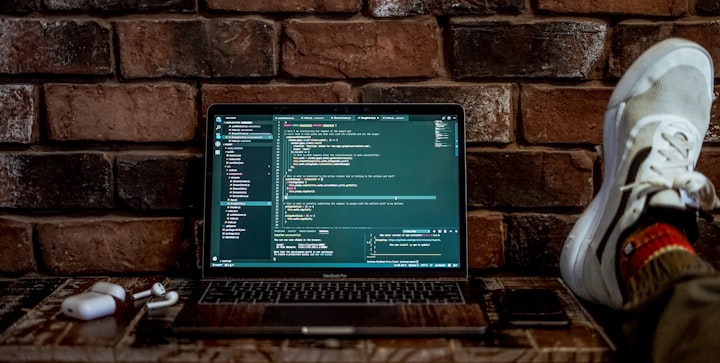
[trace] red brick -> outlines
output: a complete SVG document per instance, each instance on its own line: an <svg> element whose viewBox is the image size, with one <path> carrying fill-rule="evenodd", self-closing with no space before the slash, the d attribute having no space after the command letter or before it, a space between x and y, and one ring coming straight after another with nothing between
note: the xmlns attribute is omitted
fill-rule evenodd
<svg viewBox="0 0 720 363"><path fill-rule="evenodd" d="M574 13L595 14L599 13L612 14L642 15L645 16L678 16L685 15L688 10L688 2L675 0L638 0L634 1L616 0L604 0L600 1L586 0L537 0L537 6L538 10L562 13Z"/></svg>
<svg viewBox="0 0 720 363"><path fill-rule="evenodd" d="M116 22L118 38L121 74L128 78L175 76L184 77L264 77L277 75L279 33L278 27L274 22L260 19L214 19L210 20L125 20Z"/></svg>
<svg viewBox="0 0 720 363"><path fill-rule="evenodd" d="M720 149L706 145L703 148L696 166L696 170L704 174L712 181L716 188L720 189Z"/></svg>
<svg viewBox="0 0 720 363"><path fill-rule="evenodd" d="M0 142L9 143L31 143L37 141L38 131L38 125L36 121L38 116L38 98L36 87L32 85L0 85Z"/></svg>
<svg viewBox="0 0 720 363"><path fill-rule="evenodd" d="M113 60L111 42L111 30L109 26L101 22L92 20L59 20L31 19L0 19L0 73L16 74L31 73L105 75L113 72Z"/></svg>
<svg viewBox="0 0 720 363"><path fill-rule="evenodd" d="M697 241L693 243L693 246L699 256L712 264L715 269L720 269L720 244L716 243L720 240L720 221L716 218L711 219L713 220L708 221L700 219L699 224L699 237Z"/></svg>
<svg viewBox="0 0 720 363"><path fill-rule="evenodd" d="M13 217L2 217L0 220L0 272L7 273L21 273L35 270L35 261L33 243L33 236L34 224L22 217L17 218Z"/></svg>
<svg viewBox="0 0 720 363"><path fill-rule="evenodd" d="M96 209L113 207L113 169L112 162L104 153L98 152L2 152L0 156L0 208L35 208L39 209L56 208L89 208Z"/></svg>
<svg viewBox="0 0 720 363"><path fill-rule="evenodd" d="M706 12L715 14L720 13L720 1L716 0L697 0L696 9L701 12Z"/></svg>
<svg viewBox="0 0 720 363"><path fill-rule="evenodd" d="M587 79L592 77L603 58L608 31L606 23L600 21L563 19L545 20L525 20L521 18L500 17L487 19L479 18L455 18L450 20L449 43L452 54L452 74L456 77L535 77L578 78Z"/></svg>
<svg viewBox="0 0 720 363"><path fill-rule="evenodd" d="M203 110L207 110L208 106L214 103L282 103L286 102L297 103L341 103L354 101L351 85L343 82L334 82L321 84L289 84L247 85L206 84L201 87Z"/></svg>
<svg viewBox="0 0 720 363"><path fill-rule="evenodd" d="M505 243L507 231L504 222L504 218L502 213L482 211L473 211L468 214L468 252L469 268L474 269L479 269L500 268L505 266Z"/></svg>
<svg viewBox="0 0 720 363"><path fill-rule="evenodd" d="M345 21L307 20L290 20L285 27L285 39L283 45L282 68L284 72L293 77L309 77L343 79L352 78L432 77L436 75L440 61L439 27L434 19L421 18L412 20L386 21L357 20Z"/></svg>
<svg viewBox="0 0 720 363"><path fill-rule="evenodd" d="M580 143L601 144L604 112L614 87L594 86L556 86L539 84L533 85L529 84L522 87L521 94L522 131L525 140L531 143ZM704 142L720 142L720 102L716 101L712 105L710 125ZM715 88L715 95L720 94L720 86Z"/></svg>
<svg viewBox="0 0 720 363"><path fill-rule="evenodd" d="M192 265L189 243L183 235L184 219L179 217L158 217L138 218L114 216L88 218L51 218L38 223L38 240L45 268L52 274L63 275L118 273L159 272L186 269Z"/></svg>
<svg viewBox="0 0 720 363"><path fill-rule="evenodd" d="M200 208L203 200L204 165L201 153L185 151L180 152L164 151L131 151L118 154L116 158L117 172L117 191L119 200L129 208L145 210L152 209L167 209Z"/></svg>
<svg viewBox="0 0 720 363"><path fill-rule="evenodd" d="M44 4L49 10L78 11L89 10L101 12L116 12L120 11L127 12L131 11L136 12L156 11L179 12L195 12L197 7L196 0L166 0L162 1L150 0L44 0Z"/></svg>
<svg viewBox="0 0 720 363"><path fill-rule="evenodd" d="M547 214L526 214L511 215L509 254L508 264L521 268L527 273L529 269L557 269L559 265L559 256L564 242L577 219L575 216L570 216Z"/></svg>
<svg viewBox="0 0 720 363"><path fill-rule="evenodd" d="M434 83L396 84L371 84L362 88L362 101L373 103L384 102L435 103L454 102L464 106L466 119L467 142L509 143L514 141L513 131L515 126L515 119L517 104L517 88L511 84Z"/></svg>
<svg viewBox="0 0 720 363"><path fill-rule="evenodd" d="M402 17L416 15L425 15L432 12L431 4L427 1L407 0L368 0L368 9L371 15L375 17Z"/></svg>
<svg viewBox="0 0 720 363"><path fill-rule="evenodd" d="M447 15L490 15L500 12L519 13L525 6L525 0L500 0L478 1L450 0L368 0L368 8L372 16L377 17L400 17L426 14Z"/></svg>
<svg viewBox="0 0 720 363"><path fill-rule="evenodd" d="M143 142L170 142L189 141L194 138L198 117L196 109L196 89L186 84L172 83L142 84L118 84L105 83L101 84L48 84L45 88L49 139L58 141L81 140Z"/></svg>
<svg viewBox="0 0 720 363"><path fill-rule="evenodd" d="M593 171L596 154L584 151L555 151L533 150L512 151L500 150L480 150L469 148L467 154L468 206L485 207L531 208L558 207L581 207L587 205L593 196Z"/></svg>
<svg viewBox="0 0 720 363"><path fill-rule="evenodd" d="M715 87L714 93L716 97L712 105L711 110L710 124L709 127L708 132L705 137L705 141L710 142L720 142L720 101L718 101L717 97L720 93L720 86Z"/></svg>
<svg viewBox="0 0 720 363"><path fill-rule="evenodd" d="M36 0L6 0L1 2L0 3L0 13L27 13L38 9L38 5Z"/></svg>
<svg viewBox="0 0 720 363"><path fill-rule="evenodd" d="M565 143L576 144L580 143L601 144L602 140L604 113L613 88L596 86L559 86L537 84L523 86L521 92L522 133L525 140L530 143Z"/></svg>
<svg viewBox="0 0 720 363"><path fill-rule="evenodd" d="M720 36L720 20L715 18L694 18L673 22L649 22L637 20L623 21L616 26L611 56L609 60L609 76L617 78L621 77L633 62L646 50L658 42L670 37L680 37L694 41L706 48L716 64L720 62L720 45L717 41ZM720 76L720 70L716 66L715 73L716 77Z"/></svg>
<svg viewBox="0 0 720 363"><path fill-rule="evenodd" d="M238 11L249 12L263 12L294 13L298 12L303 13L317 13L356 12L360 10L362 6L362 0L293 0L295 1L279 0L249 1L225 0L205 0L209 9Z"/></svg>
<svg viewBox="0 0 720 363"><path fill-rule="evenodd" d="M693 245L699 256L705 259L712 264L716 269L720 269L720 245L716 242L720 240L720 225L716 216L712 221L705 221L701 219L699 224L700 230L700 234L698 239ZM699 158L696 169L697 171L706 175L712 182L717 190L720 186L720 148L704 146Z"/></svg>

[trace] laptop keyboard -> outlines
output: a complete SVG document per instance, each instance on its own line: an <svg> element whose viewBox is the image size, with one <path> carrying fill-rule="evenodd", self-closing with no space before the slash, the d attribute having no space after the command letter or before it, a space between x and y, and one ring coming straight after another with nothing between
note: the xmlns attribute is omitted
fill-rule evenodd
<svg viewBox="0 0 720 363"><path fill-rule="evenodd" d="M211 304L251 303L274 304L323 304L327 303L346 304L451 304L464 302L459 285L453 282L386 281L317 282L277 281L268 282L254 281L211 281L208 286L200 302Z"/></svg>

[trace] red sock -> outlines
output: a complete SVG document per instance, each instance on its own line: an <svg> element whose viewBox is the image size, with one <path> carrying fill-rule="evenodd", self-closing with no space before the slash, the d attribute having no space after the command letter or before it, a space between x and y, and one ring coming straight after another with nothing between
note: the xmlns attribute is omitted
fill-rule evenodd
<svg viewBox="0 0 720 363"><path fill-rule="evenodd" d="M640 229L631 234L623 243L619 251L618 266L619 272L622 280L628 282L631 278L637 274L641 267L649 261L668 251L679 250L683 250L695 255L696 253L694 249L690 244L685 234L672 225L665 223L656 223Z"/></svg>

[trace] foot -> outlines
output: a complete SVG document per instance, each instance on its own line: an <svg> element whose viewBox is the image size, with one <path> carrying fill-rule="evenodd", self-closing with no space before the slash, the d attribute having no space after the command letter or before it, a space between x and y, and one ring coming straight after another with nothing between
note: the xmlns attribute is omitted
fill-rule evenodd
<svg viewBox="0 0 720 363"><path fill-rule="evenodd" d="M709 122L711 105L713 100L713 66L711 57L702 47L690 41L679 39L669 39L655 45L638 58L621 79L611 97L605 114L603 142L604 177L601 189L580 217L567 238L560 257L561 276L575 294L584 299L618 309L622 308L625 299L622 283L618 280L617 265L618 243L655 209L696 214L699 209L710 210L720 206L712 184L705 176L694 171L695 166Z"/></svg>

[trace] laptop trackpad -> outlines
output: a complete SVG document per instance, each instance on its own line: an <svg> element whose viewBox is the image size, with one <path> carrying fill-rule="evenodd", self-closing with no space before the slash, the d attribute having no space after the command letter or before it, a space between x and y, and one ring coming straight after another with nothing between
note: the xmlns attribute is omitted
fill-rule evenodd
<svg viewBox="0 0 720 363"><path fill-rule="evenodd" d="M398 320L398 311L396 307L392 306L294 306L287 305L281 306L271 306L266 306L261 325L274 326L379 326L396 325Z"/></svg>

